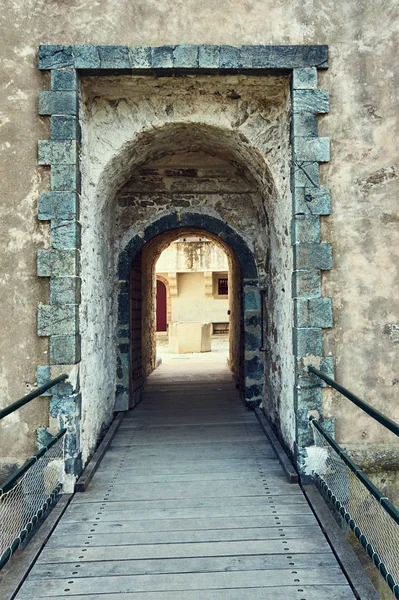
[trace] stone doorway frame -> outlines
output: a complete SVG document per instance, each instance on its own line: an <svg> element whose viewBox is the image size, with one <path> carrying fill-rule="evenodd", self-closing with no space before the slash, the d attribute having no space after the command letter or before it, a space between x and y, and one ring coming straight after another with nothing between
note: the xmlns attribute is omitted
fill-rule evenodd
<svg viewBox="0 0 399 600"><path fill-rule="evenodd" d="M42 45L39 49L39 70L51 71L51 90L39 94L39 115L50 117L50 139L38 141L38 165L51 166L51 191L40 194L38 206L38 220L51 221L51 248L38 250L37 276L50 278L50 304L38 306L38 335L50 337L49 365L38 366L38 384L59 371L72 370L81 361L79 332L80 268L79 254L80 244L79 203L80 187L79 153L81 142L79 122L80 76L131 75L148 75L165 76L191 74L242 74L263 76L272 75L290 75L292 108L291 125L292 160L291 165L291 188L293 203L291 232L294 260L292 279L294 320L293 351L296 362L296 378L294 404L296 416L296 441L295 454L299 467L306 454L305 447L313 443L308 423L309 410L322 415L322 385L305 371L309 360L331 375L334 371L334 359L322 355L322 329L332 327L332 300L321 296L321 271L332 268L332 245L320 242L320 216L330 214L330 188L319 186L319 163L329 161L329 138L318 137L317 116L329 111L328 91L317 89L317 70L328 68L328 47L324 45L284 46L241 46L180 45L155 47L142 46ZM50 413L68 424L66 472L77 476L81 469L79 442L80 395L78 382L61 384L51 392Z"/></svg>

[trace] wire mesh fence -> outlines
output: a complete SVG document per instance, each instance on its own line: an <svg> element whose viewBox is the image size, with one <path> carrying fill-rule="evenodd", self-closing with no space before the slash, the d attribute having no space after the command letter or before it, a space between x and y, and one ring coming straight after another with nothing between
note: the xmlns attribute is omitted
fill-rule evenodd
<svg viewBox="0 0 399 600"><path fill-rule="evenodd" d="M397 599L399 596L399 513L391 503L379 491L356 466L350 459L344 460L336 443L337 449L331 445L325 435L319 431L320 426L311 420L315 446L312 456L315 481L319 489L334 505L342 517L355 534L387 582Z"/></svg>
<svg viewBox="0 0 399 600"><path fill-rule="evenodd" d="M64 470L64 437L61 437L45 451L43 455L34 460L32 465L16 482L11 488L4 492L0 488L0 569L25 539L38 521L55 500L62 487L62 481Z"/></svg>

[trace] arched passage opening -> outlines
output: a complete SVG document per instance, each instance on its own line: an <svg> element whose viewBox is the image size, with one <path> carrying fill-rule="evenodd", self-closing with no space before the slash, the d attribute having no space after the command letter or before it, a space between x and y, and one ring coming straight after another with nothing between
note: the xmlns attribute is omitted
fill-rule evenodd
<svg viewBox="0 0 399 600"><path fill-rule="evenodd" d="M253 255L240 236L221 220L201 214L191 212L180 219L176 214L165 217L143 232L145 236L132 238L120 258L119 267L119 330L123 336L119 341L118 350L119 380L117 392L118 400L127 407L132 407L140 400L144 382L155 366L156 352L156 323L153 317L156 303L154 289L156 261L164 249L172 242L181 237L193 235L206 236L225 250L228 259L230 278L229 308L230 312L230 332L229 363L237 385L246 401L258 401L262 394L263 382L263 364L260 354L260 306L256 301L259 283L257 270Z"/></svg>

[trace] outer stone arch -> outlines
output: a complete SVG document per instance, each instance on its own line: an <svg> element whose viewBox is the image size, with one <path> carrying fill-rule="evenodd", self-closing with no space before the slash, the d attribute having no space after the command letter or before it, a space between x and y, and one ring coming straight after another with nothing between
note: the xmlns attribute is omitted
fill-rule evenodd
<svg viewBox="0 0 399 600"><path fill-rule="evenodd" d="M259 350L261 343L261 325L258 269L252 252L240 234L222 220L212 216L196 212L187 212L180 214L173 212L161 217L146 227L142 235L134 235L119 255L118 268L118 282L119 286L118 309L117 376L115 410L126 410L140 400L142 383L134 390L133 399L130 388L130 358L129 354L130 330L129 305L129 279L131 266L146 244L160 234L175 230L190 228L204 230L220 238L234 253L240 266L243 296L243 345L245 353L244 370L244 387L243 394L245 402L251 407L259 405L262 399L264 369Z"/></svg>

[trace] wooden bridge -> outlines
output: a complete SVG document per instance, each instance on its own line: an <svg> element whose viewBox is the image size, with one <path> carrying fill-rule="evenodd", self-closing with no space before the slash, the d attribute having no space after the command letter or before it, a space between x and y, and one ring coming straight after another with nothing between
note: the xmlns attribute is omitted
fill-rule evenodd
<svg viewBox="0 0 399 600"><path fill-rule="evenodd" d="M246 410L239 398L230 373L224 366L190 364L189 374L179 366L187 363L170 360L168 365L163 365L150 377L142 404L126 414L87 491L75 495L16 596L17 600L71 597L75 600L304 600L350 600L355 596L300 486L288 482L277 458L254 413Z"/></svg>

